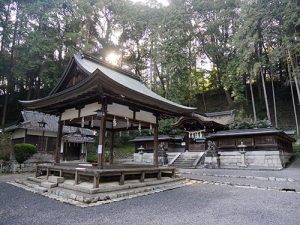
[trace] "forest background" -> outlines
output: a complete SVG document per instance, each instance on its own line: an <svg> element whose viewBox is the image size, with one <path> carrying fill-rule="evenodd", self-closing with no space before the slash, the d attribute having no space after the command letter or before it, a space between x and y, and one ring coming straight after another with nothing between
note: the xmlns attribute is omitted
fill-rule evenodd
<svg viewBox="0 0 300 225"><path fill-rule="evenodd" d="M17 119L21 108L17 100L27 100L40 98L46 96L58 81L70 57L79 50L115 64L140 76L148 87L157 93L173 101L198 108L199 113L235 109L237 117L242 120L249 119L253 120L268 119L274 127L298 130L298 115L300 100L299 80L300 72L299 62L300 50L300 1L294 0L170 0L168 5L163 5L154 0L137 3L126 0L0 0L0 106L1 126L8 125Z"/></svg>

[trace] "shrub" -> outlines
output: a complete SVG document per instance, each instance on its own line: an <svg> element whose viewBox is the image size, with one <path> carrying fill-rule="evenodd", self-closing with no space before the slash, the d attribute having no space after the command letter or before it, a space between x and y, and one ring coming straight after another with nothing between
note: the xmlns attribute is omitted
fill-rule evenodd
<svg viewBox="0 0 300 225"><path fill-rule="evenodd" d="M0 160L7 161L9 161L9 155L5 154L0 154Z"/></svg>
<svg viewBox="0 0 300 225"><path fill-rule="evenodd" d="M29 144L16 144L14 148L15 152L15 156L18 163L22 163L28 159L34 154L37 152L36 147L35 145Z"/></svg>
<svg viewBox="0 0 300 225"><path fill-rule="evenodd" d="M98 162L97 161L97 155L92 155L87 157L87 162L94 163Z"/></svg>

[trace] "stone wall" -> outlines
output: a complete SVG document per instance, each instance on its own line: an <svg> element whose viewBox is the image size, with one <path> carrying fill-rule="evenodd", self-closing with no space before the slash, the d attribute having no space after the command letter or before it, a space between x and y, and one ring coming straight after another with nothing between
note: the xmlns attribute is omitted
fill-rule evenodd
<svg viewBox="0 0 300 225"><path fill-rule="evenodd" d="M153 153L144 153L142 154L138 153L134 153L134 162L141 163L149 164L153 164ZM172 152L166 154L168 154L168 161L170 162L178 153L179 152L170 153ZM160 162L163 160L160 160L161 157L159 157L159 163Z"/></svg>
<svg viewBox="0 0 300 225"><path fill-rule="evenodd" d="M285 153L277 151L250 151L245 154L245 159L246 163L249 167L253 166L254 167L260 167L265 168L280 169L285 167L286 163L290 161L290 160L293 155L292 153ZM237 151L232 151L228 152L219 152L220 156L220 164L221 168L234 168L238 167L241 163L241 154Z"/></svg>

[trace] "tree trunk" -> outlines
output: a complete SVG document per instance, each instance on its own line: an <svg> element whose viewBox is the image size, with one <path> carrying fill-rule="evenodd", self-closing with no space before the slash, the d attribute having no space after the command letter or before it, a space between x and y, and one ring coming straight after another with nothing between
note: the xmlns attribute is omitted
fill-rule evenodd
<svg viewBox="0 0 300 225"><path fill-rule="evenodd" d="M291 92L293 107L294 112L295 120L297 135L299 135L299 129L298 122L297 113L295 101L293 90L292 81L291 69L289 64L287 60L287 65L289 77L289 80Z"/></svg>
<svg viewBox="0 0 300 225"><path fill-rule="evenodd" d="M250 85L250 89L251 97L252 105L253 113L254 121L256 124L257 120L256 112L255 101L253 91L252 85L251 74L249 79L250 83L249 81Z"/></svg>
<svg viewBox="0 0 300 225"><path fill-rule="evenodd" d="M275 127L278 128L277 112L276 101L275 91L274 88L274 84L272 72L272 67L270 70L270 74L272 89L273 101L274 113Z"/></svg>
<svg viewBox="0 0 300 225"><path fill-rule="evenodd" d="M266 88L265 84L265 80L264 73L263 73L261 68L260 67L260 72L262 81L263 89L265 104L266 105L267 117L271 124L270 110L269 109L268 100Z"/></svg>
<svg viewBox="0 0 300 225"><path fill-rule="evenodd" d="M296 74L294 73L295 71L295 69L297 65L295 67L294 61L291 54L290 50L288 48L287 52L288 50L288 59L290 60L287 60L287 63L290 63L291 67L290 66L291 70L291 73L293 73L293 77L295 82L295 85L297 93L298 100L298 104L300 104L300 92L298 80Z"/></svg>
<svg viewBox="0 0 300 225"><path fill-rule="evenodd" d="M226 97L227 102L229 106L229 107L233 105L233 100L231 98L231 94L229 90L226 90L224 89Z"/></svg>

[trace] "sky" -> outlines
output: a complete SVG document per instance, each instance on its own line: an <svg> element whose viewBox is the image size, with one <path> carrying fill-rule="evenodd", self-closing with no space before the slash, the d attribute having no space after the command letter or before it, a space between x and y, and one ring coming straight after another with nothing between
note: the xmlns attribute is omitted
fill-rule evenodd
<svg viewBox="0 0 300 225"><path fill-rule="evenodd" d="M158 0L156 1L160 3L164 6L168 6L169 4L168 0ZM146 2L146 0L132 0L130 1L137 2Z"/></svg>

